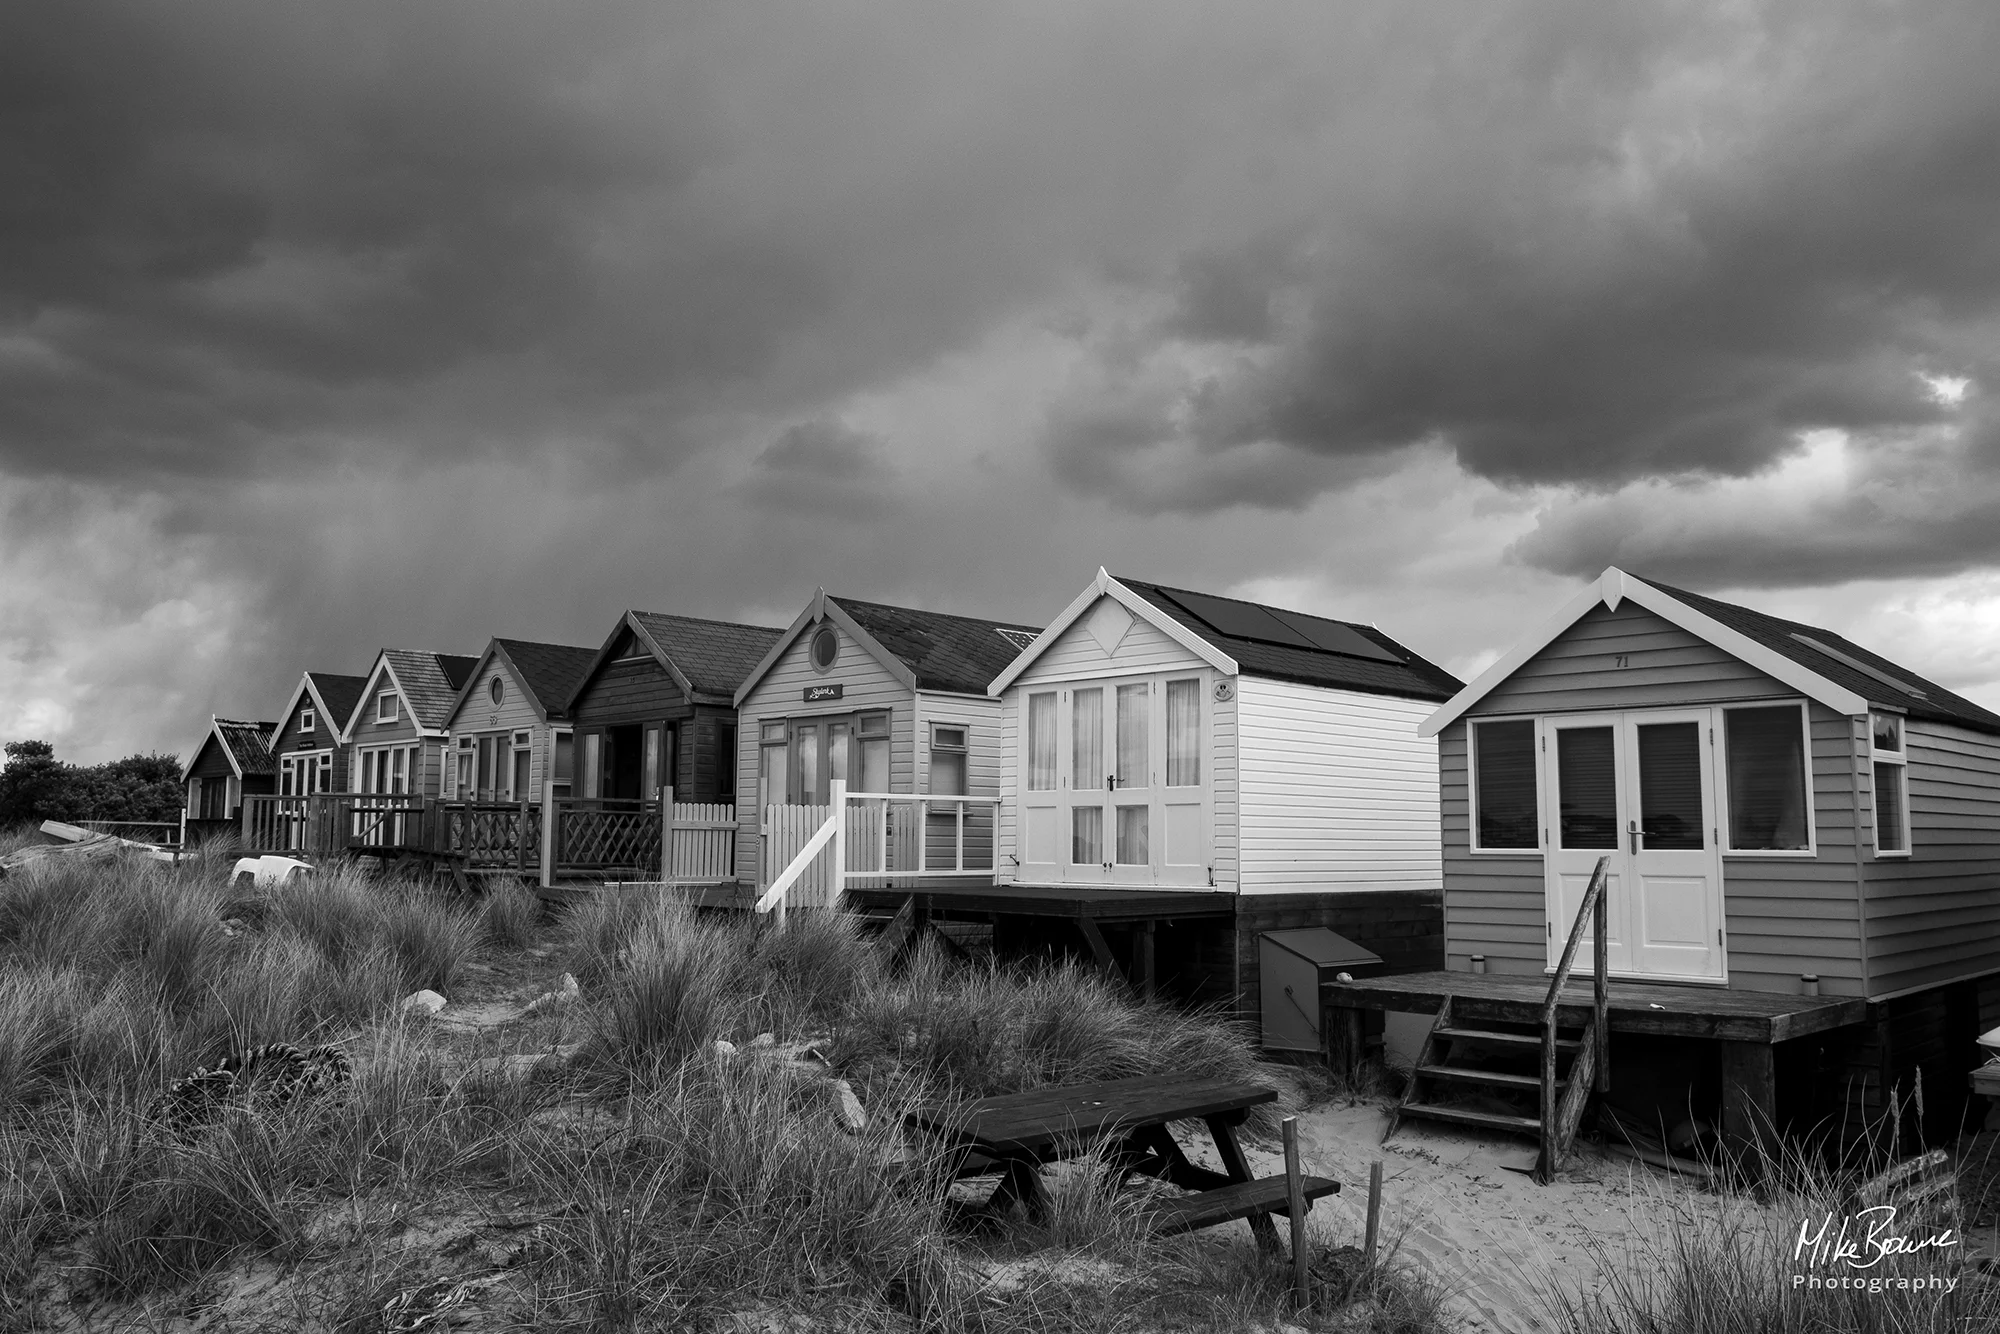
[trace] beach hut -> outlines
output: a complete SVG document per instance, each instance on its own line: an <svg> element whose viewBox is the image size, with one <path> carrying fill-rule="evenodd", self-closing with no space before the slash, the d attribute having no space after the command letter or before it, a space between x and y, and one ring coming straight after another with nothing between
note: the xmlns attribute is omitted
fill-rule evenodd
<svg viewBox="0 0 2000 1334"><path fill-rule="evenodd" d="M937 835L932 864L957 863L962 841L991 880L993 812L1000 794L1000 708L986 686L1039 632L1015 623L837 597L819 589L749 672L734 693L740 728L736 762L747 799L739 804L738 873L761 867L758 882L768 882L796 849L770 826L790 808L805 812L826 807L835 780L857 793L981 798L966 811L972 829L961 840L959 808L949 803L897 804L894 812L876 811L875 835L914 847L917 815L927 820L926 836ZM893 847L855 860L873 870L897 862Z"/></svg>
<svg viewBox="0 0 2000 1334"><path fill-rule="evenodd" d="M1376 1000L1432 1010L1448 995L1498 1011L1509 988L1536 1002L1574 931L1590 959L1596 932L1576 919L1579 899L1604 858L1612 1089L1630 1089L1664 1036L1708 1045L1689 1060L1699 1083L1719 1088L1732 1134L1881 1107L1886 1090L1924 1084L1935 1130L1957 1115L1977 1033L2000 1016L2000 715L1833 632L1610 568L1421 725L1439 744L1447 970L1425 978L1383 979Z"/></svg>
<svg viewBox="0 0 2000 1334"><path fill-rule="evenodd" d="M346 791L348 774L347 725L368 682L367 677L321 672L305 671L280 715L271 746L277 771L276 794L287 797Z"/></svg>
<svg viewBox="0 0 2000 1334"><path fill-rule="evenodd" d="M545 781L554 781L558 798L571 795L573 739L566 707L597 653L588 647L494 638L479 658L444 721L450 760L443 773L443 797L456 802L540 802Z"/></svg>
<svg viewBox="0 0 2000 1334"><path fill-rule="evenodd" d="M183 811L182 836L183 843L236 827L244 795L270 794L274 789L276 770L271 747L276 723L234 720L212 717L210 727L185 768L186 798Z"/></svg>
<svg viewBox="0 0 2000 1334"><path fill-rule="evenodd" d="M348 752L348 790L360 794L436 798L440 792L446 736L445 724L478 660L472 657L416 650L384 649L378 654L343 728Z"/></svg>

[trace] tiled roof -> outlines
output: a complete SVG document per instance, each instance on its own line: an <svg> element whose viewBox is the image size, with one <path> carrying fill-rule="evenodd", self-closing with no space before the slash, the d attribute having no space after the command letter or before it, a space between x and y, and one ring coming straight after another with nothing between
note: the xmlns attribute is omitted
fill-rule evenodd
<svg viewBox="0 0 2000 1334"><path fill-rule="evenodd" d="M312 685L330 718L330 726L335 729L344 728L367 686L367 677L317 672L308 672Z"/></svg>
<svg viewBox="0 0 2000 1334"><path fill-rule="evenodd" d="M783 634L778 629L633 610L631 615L700 695L719 697L722 702L732 701L735 690Z"/></svg>
<svg viewBox="0 0 2000 1334"><path fill-rule="evenodd" d="M1181 590L1121 577L1118 581L1237 662L1243 674L1300 683L1425 700L1446 701L1461 689L1464 683L1372 626L1338 621L1256 603ZM1349 632L1367 642L1350 653L1279 643L1224 633L1173 598L1178 592L1197 602L1230 604L1254 614L1278 613L1287 622L1337 642Z"/></svg>
<svg viewBox="0 0 2000 1334"><path fill-rule="evenodd" d="M983 695L992 681L1020 654L1022 645L1002 632L1011 631L1033 637L1041 633L1037 627L865 602L829 595L852 619L915 674L919 689Z"/></svg>
<svg viewBox="0 0 2000 1334"><path fill-rule="evenodd" d="M1647 584L1872 703L1905 711L1910 717L1948 722L1984 732L2000 733L1999 715L1827 629L1791 621L1647 579Z"/></svg>
<svg viewBox="0 0 2000 1334"><path fill-rule="evenodd" d="M438 729L443 727L451 712L459 690L477 663L476 658L413 650L385 649L382 654L389 662L419 724L424 728Z"/></svg>
<svg viewBox="0 0 2000 1334"><path fill-rule="evenodd" d="M496 638L495 644L505 652L524 688L532 694L544 712L553 716L561 713L571 693L580 682L596 656L596 650L585 647Z"/></svg>
<svg viewBox="0 0 2000 1334"><path fill-rule="evenodd" d="M228 750L242 774L246 776L274 774L277 767L270 747L278 724L272 722L232 720L217 717L213 721L214 732Z"/></svg>

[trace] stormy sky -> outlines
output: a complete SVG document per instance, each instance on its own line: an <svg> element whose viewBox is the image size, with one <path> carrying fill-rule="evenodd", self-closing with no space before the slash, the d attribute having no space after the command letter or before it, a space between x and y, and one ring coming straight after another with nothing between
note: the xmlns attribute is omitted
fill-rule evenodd
<svg viewBox="0 0 2000 1334"><path fill-rule="evenodd" d="M1468 676L1609 563L1834 627L1994 706L2000 693L2000 5L1969 3L1400 0L1296 3L770 4L26 0L0 7L0 738L45 737L80 761L154 748L189 753L210 715L270 717L305 667L360 672L383 644L476 653L492 634L596 645L625 606L784 624L818 585L856 596L1041 623L1099 567L1369 621Z"/></svg>

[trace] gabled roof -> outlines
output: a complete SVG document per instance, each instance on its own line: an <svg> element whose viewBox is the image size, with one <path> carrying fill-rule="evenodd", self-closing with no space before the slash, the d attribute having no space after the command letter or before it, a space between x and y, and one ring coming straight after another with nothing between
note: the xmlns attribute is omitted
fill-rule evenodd
<svg viewBox="0 0 2000 1334"><path fill-rule="evenodd" d="M729 705L739 684L782 632L773 628L628 609L575 683L564 702L565 713L573 709L576 698L610 658L626 631L665 668L691 701Z"/></svg>
<svg viewBox="0 0 2000 1334"><path fill-rule="evenodd" d="M248 776L267 776L275 773L276 767L271 747L278 724L272 722L232 720L212 716L210 736L204 739L203 746L211 739L218 743L238 780ZM189 763L199 758L201 746Z"/></svg>
<svg viewBox="0 0 2000 1334"><path fill-rule="evenodd" d="M486 648L464 680L444 724L449 728L467 703L489 660L499 659L543 722L562 716L570 695L596 658L596 651L585 647L496 638Z"/></svg>
<svg viewBox="0 0 2000 1334"><path fill-rule="evenodd" d="M842 627L908 689L984 695L987 683L1022 651L1040 632L1032 626L894 606L831 595L821 588L740 685L734 695L738 705L808 628L829 619Z"/></svg>
<svg viewBox="0 0 2000 1334"><path fill-rule="evenodd" d="M1371 625L1340 621L1268 605L1111 576L1101 568L1092 583L991 685L992 694L1002 691L1102 597L1111 598L1222 672L1360 692L1443 701L1462 685L1457 679Z"/></svg>
<svg viewBox="0 0 2000 1334"><path fill-rule="evenodd" d="M462 688L480 659L468 656L441 654L427 650L381 649L342 732L350 737L366 705L366 682L372 682L379 671L386 671L410 716L421 731L441 732Z"/></svg>
<svg viewBox="0 0 2000 1334"><path fill-rule="evenodd" d="M335 745L346 741L346 730L368 681L368 677L306 671L279 716L279 728L291 718L303 697L310 695L319 713L319 725L324 727Z"/></svg>
<svg viewBox="0 0 2000 1334"><path fill-rule="evenodd" d="M1424 723L1421 733L1432 736L1463 714L1600 603L1615 611L1626 598L1840 714L1855 716L1876 708L2000 735L1999 715L1827 629L1791 621L1610 568Z"/></svg>

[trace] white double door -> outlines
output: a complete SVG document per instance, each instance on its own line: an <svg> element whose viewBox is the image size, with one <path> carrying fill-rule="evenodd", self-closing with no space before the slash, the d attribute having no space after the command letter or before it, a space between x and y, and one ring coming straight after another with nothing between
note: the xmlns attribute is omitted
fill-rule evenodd
<svg viewBox="0 0 2000 1334"><path fill-rule="evenodd" d="M1726 976L1714 713L1711 709L1624 712L1544 718L1541 727L1542 803L1550 850L1546 862L1547 943L1550 966L1557 964L1597 862L1607 854L1607 952L1610 971L1628 976L1674 980L1723 980ZM1589 970L1592 933L1586 924L1577 967Z"/></svg>
<svg viewBox="0 0 2000 1334"><path fill-rule="evenodd" d="M1022 872L1025 879L1064 884L1201 886L1209 883L1212 813L1207 678L1183 673L1059 684L1024 692L1018 724L1024 742L1019 790L1022 825Z"/></svg>

